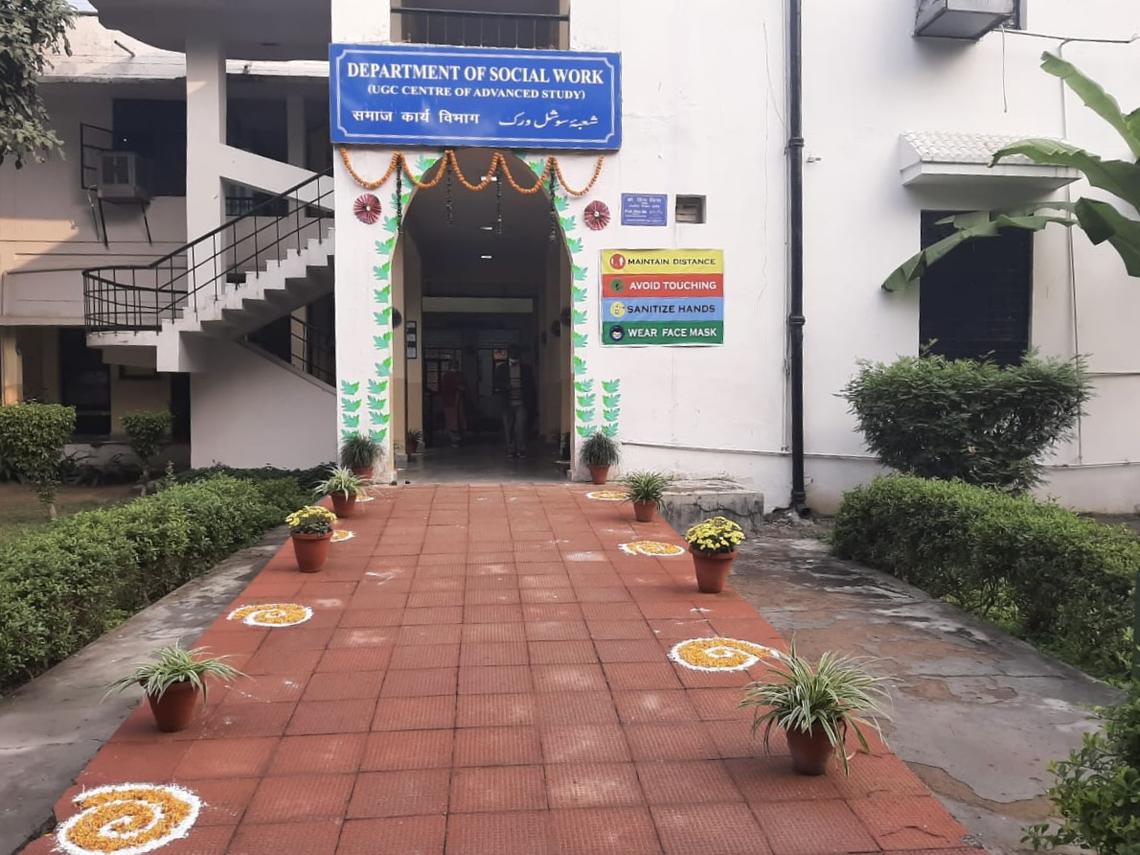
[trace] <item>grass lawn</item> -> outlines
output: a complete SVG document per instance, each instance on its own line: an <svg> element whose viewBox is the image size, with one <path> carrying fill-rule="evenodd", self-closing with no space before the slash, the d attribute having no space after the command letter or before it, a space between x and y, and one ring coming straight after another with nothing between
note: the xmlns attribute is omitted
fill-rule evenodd
<svg viewBox="0 0 1140 855"><path fill-rule="evenodd" d="M46 507L39 502L33 488L19 484L5 483L0 485L0 542L5 542L34 527L49 523ZM82 511L90 510L124 501L137 496L137 490L134 484L119 484L97 487L63 487L57 496L56 503L59 515L63 516Z"/></svg>

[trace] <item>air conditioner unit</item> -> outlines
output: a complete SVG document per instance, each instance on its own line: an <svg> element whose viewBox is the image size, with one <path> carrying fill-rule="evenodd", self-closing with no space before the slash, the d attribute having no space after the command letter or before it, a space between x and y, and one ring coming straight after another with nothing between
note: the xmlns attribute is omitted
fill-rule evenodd
<svg viewBox="0 0 1140 855"><path fill-rule="evenodd" d="M918 0L915 36L976 40L1000 26L1015 14L1017 0Z"/></svg>
<svg viewBox="0 0 1140 855"><path fill-rule="evenodd" d="M102 200L112 202L131 202L144 203L150 200L149 162L134 152L124 151L103 151L100 156L99 178L97 188L98 197Z"/></svg>

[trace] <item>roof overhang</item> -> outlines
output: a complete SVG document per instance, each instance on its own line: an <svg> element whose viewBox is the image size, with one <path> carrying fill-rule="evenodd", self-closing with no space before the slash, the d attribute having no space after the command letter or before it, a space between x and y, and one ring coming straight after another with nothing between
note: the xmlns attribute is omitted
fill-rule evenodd
<svg viewBox="0 0 1140 855"><path fill-rule="evenodd" d="M1027 137L953 132L906 132L900 135L899 164L902 183L907 186L932 186L1004 183L1041 191L1052 191L1078 180L1081 174L1075 169L1037 165L1023 156L1011 157L994 166L990 166L994 154L1002 148Z"/></svg>

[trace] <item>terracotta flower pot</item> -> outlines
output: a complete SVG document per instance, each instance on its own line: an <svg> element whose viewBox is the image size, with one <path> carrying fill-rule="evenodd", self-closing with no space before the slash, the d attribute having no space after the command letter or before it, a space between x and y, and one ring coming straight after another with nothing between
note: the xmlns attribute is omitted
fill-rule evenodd
<svg viewBox="0 0 1140 855"><path fill-rule="evenodd" d="M698 588L701 593L720 593L723 589L733 561L736 557L736 551L712 554L700 552L690 548L693 558Z"/></svg>
<svg viewBox="0 0 1140 855"><path fill-rule="evenodd" d="M373 478L374 470L374 466L369 466L367 467L352 467L351 471L358 477L366 480L370 480Z"/></svg>
<svg viewBox="0 0 1140 855"><path fill-rule="evenodd" d="M655 518L657 507L656 502L651 501L639 502L632 502L636 521L645 523L652 522Z"/></svg>
<svg viewBox="0 0 1140 855"><path fill-rule="evenodd" d="M794 771L800 774L817 776L824 774L835 750L823 728L813 728L810 732L797 731L786 731L786 739L791 753Z"/></svg>
<svg viewBox="0 0 1140 855"><path fill-rule="evenodd" d="M311 573L319 571L327 559L331 543L332 531L324 534L293 533L291 536L299 571Z"/></svg>
<svg viewBox="0 0 1140 855"><path fill-rule="evenodd" d="M345 518L352 515L356 505L357 497L355 493L346 495L344 492L339 491L331 494L332 503L334 512L338 518Z"/></svg>
<svg viewBox="0 0 1140 855"><path fill-rule="evenodd" d="M199 689L187 681L170 685L160 698L148 694L147 698L159 730L163 732L174 732L184 730L190 723L193 718L199 695Z"/></svg>
<svg viewBox="0 0 1140 855"><path fill-rule="evenodd" d="M596 485L603 485L607 483L610 466L606 465L597 465L589 464L588 468L590 472L592 483Z"/></svg>

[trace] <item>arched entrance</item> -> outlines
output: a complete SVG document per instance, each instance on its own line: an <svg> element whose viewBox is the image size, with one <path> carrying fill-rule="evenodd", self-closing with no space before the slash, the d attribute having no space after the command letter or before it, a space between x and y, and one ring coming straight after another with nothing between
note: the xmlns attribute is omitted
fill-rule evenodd
<svg viewBox="0 0 1140 855"><path fill-rule="evenodd" d="M545 189L526 194L514 188L500 166L497 175L488 176L495 154L487 148L456 151L454 166L435 186L418 189L410 196L392 261L392 297L396 320L392 394L394 439L397 452L408 449L408 432L422 432L422 453L397 458L400 478L415 481L535 479L560 478L574 424L571 319L571 261L557 215ZM525 379L526 445L510 458L503 423L507 357L517 348ZM503 163L523 191L534 186L537 176L522 158L503 152ZM443 168L441 160L420 179L430 185Z"/></svg>

